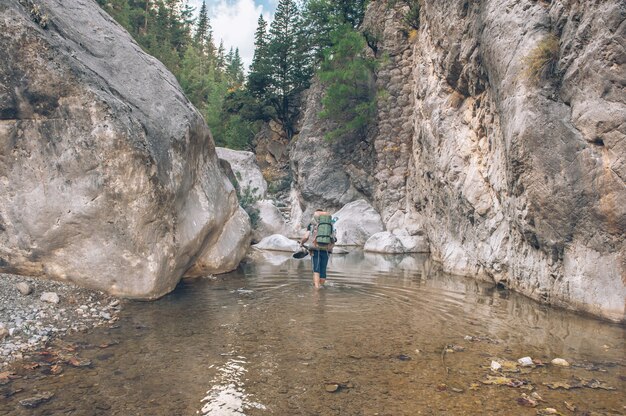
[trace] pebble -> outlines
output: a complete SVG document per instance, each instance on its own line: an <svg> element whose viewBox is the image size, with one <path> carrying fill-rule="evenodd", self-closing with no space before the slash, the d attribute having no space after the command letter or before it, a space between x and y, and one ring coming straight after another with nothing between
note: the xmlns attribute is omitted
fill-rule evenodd
<svg viewBox="0 0 626 416"><path fill-rule="evenodd" d="M19 282L16 286L20 293L25 296L29 295L32 291L32 289L27 283L23 282Z"/></svg>
<svg viewBox="0 0 626 416"><path fill-rule="evenodd" d="M530 357L525 357L518 359L518 363L522 366L531 366L534 364L532 358Z"/></svg>
<svg viewBox="0 0 626 416"><path fill-rule="evenodd" d="M104 293L79 287L74 284L7 274L0 274L0 322L0 366L5 365L12 361L22 359L24 353L40 348L46 342L53 338L63 336L70 332L88 329L103 325L107 325L117 317L120 308L111 309L108 305L120 301ZM52 294L41 297L20 296L15 289L27 285L32 293ZM69 307L60 308L58 302L62 299L72 300L73 304ZM81 315L92 308L96 311L95 317ZM74 306L81 305L81 309Z"/></svg>
<svg viewBox="0 0 626 416"><path fill-rule="evenodd" d="M554 365L559 366L566 367L570 366L569 362L564 359L560 358L556 358L551 361L551 363Z"/></svg>
<svg viewBox="0 0 626 416"><path fill-rule="evenodd" d="M56 292L45 292L41 295L40 300L42 301L50 303L57 304L59 303L59 298Z"/></svg>

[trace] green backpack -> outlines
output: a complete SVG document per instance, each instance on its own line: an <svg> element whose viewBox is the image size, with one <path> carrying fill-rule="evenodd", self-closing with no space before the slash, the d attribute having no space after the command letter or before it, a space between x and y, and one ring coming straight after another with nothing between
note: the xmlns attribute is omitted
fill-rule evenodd
<svg viewBox="0 0 626 416"><path fill-rule="evenodd" d="M326 247L331 244L335 242L333 224L333 220L331 215L320 215L319 220L314 232L313 237L314 246L322 248Z"/></svg>

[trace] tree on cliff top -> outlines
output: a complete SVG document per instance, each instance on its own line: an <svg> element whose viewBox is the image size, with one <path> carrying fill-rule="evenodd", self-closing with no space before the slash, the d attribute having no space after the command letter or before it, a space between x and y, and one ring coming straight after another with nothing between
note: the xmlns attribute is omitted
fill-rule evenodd
<svg viewBox="0 0 626 416"><path fill-rule="evenodd" d="M350 26L346 24L333 32L331 36L333 46L326 50L319 75L326 88L322 101L323 109L320 116L334 122L335 128L326 134L326 138L330 140L343 137L350 134L365 134L370 121L374 118L376 107L376 90L373 76L376 64L375 60L364 55L365 38Z"/></svg>
<svg viewBox="0 0 626 416"><path fill-rule="evenodd" d="M262 58L266 60L262 66L267 76L267 86L263 94L266 101L270 103L275 110L276 117L281 123L289 139L293 136L296 120L299 110L296 102L300 93L308 87L312 72L311 57L309 49L304 42L300 31L301 27L300 12L294 0L279 0L274 19L270 27L270 33L266 56Z"/></svg>

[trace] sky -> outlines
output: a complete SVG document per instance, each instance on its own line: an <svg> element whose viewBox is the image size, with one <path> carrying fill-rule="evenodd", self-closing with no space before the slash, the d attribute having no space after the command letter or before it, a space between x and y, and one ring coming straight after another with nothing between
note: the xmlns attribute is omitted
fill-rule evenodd
<svg viewBox="0 0 626 416"><path fill-rule="evenodd" d="M267 23L271 22L278 0L206 0L207 7L216 45L219 46L220 40L224 41L226 52L232 47L239 49L246 71L251 63L254 53L254 36L257 26L258 17L262 13ZM204 0L188 0L189 4L195 8L196 17Z"/></svg>

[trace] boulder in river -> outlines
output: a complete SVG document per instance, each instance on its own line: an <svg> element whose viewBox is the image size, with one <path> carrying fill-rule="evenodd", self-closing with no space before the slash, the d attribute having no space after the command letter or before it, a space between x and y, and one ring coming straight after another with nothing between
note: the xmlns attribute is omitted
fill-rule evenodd
<svg viewBox="0 0 626 416"><path fill-rule="evenodd" d="M299 249L299 245L297 242L279 234L275 234L267 237L263 239L257 244L253 245L254 248L264 250L281 251L290 252L294 252Z"/></svg>
<svg viewBox="0 0 626 416"><path fill-rule="evenodd" d="M234 188L220 169L209 129L199 113L185 97L174 76L156 59L145 53L126 31L92 1L70 0L50 0L40 3L40 12L47 17L47 26L35 20L25 2L2 2L0 25L0 228L0 271L68 280L117 295L143 299L157 298L172 290L186 271L197 262L193 272L206 274L233 269L243 256L249 240L249 232L243 224Z"/></svg>

